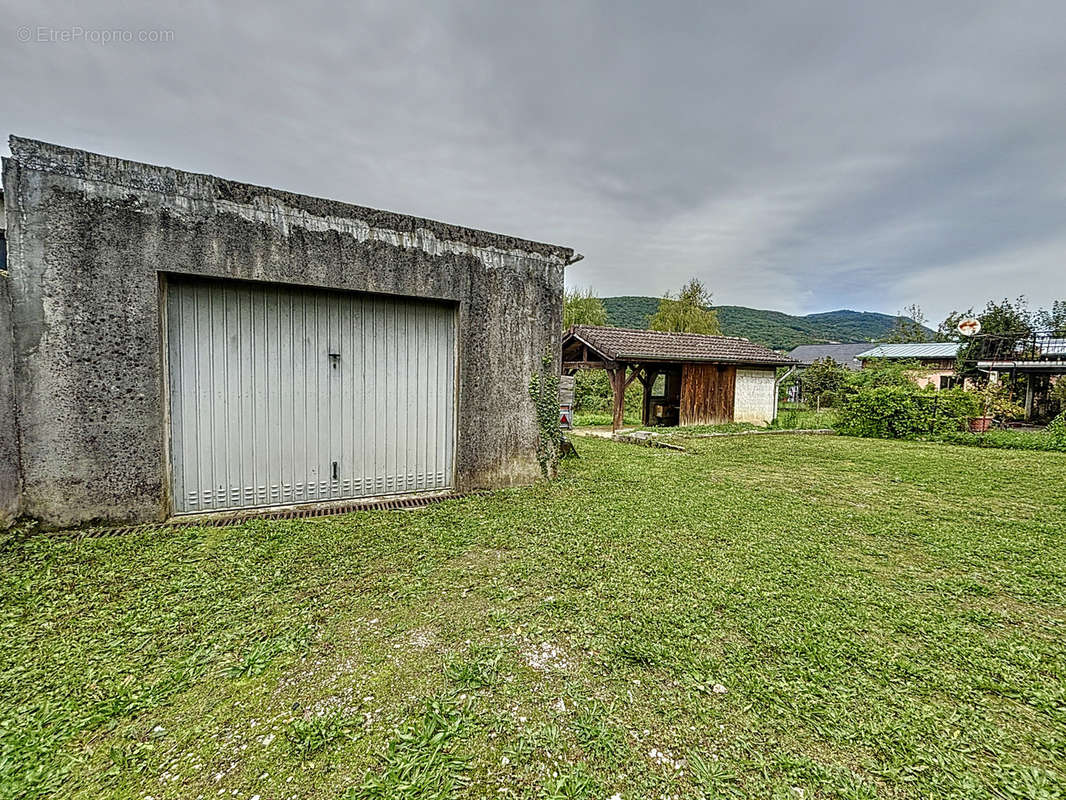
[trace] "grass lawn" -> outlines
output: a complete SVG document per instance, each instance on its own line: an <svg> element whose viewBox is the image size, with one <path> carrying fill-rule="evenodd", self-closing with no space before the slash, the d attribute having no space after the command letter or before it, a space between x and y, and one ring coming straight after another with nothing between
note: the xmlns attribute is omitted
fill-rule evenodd
<svg viewBox="0 0 1066 800"><path fill-rule="evenodd" d="M864 797L1054 798L1066 795L1066 455L829 437L752 436L691 440L692 454L585 439L555 484L452 501L424 509L109 537L9 536L0 544L0 797L243 798L613 797Z"/></svg>
<svg viewBox="0 0 1066 800"><path fill-rule="evenodd" d="M814 410L798 409L782 406L777 417L769 427L793 430L797 429L832 428L836 422L837 412L833 409ZM574 418L574 425L578 427L609 427L613 424L611 414L589 413L575 413ZM731 423L716 425L685 426L683 430L692 433L696 432L753 430L762 427L749 423ZM639 415L627 414L624 419L623 427L642 427ZM677 427L668 429L676 432Z"/></svg>

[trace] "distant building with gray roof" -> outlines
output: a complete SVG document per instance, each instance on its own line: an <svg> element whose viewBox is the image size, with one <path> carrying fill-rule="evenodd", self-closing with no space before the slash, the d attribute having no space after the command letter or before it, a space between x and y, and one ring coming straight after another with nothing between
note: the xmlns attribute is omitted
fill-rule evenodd
<svg viewBox="0 0 1066 800"><path fill-rule="evenodd" d="M845 343L802 345L795 348L789 353L789 357L798 363L800 367L807 367L818 361L830 358L840 366L847 369L857 371L861 369L862 363L855 357L860 353L870 349L872 343L866 342L859 343Z"/></svg>

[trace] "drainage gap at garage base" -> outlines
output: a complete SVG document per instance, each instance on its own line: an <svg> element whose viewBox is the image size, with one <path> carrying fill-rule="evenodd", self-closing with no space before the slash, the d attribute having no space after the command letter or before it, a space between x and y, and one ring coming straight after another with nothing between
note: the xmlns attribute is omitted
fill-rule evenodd
<svg viewBox="0 0 1066 800"><path fill-rule="evenodd" d="M50 535L71 536L82 538L91 538L147 532L154 530L179 529L195 527L223 527L232 526L255 520L288 520L337 516L362 511L385 510L404 510L420 508L445 501L488 494L485 490L427 496L397 497L329 505L318 507L276 508L223 516L178 517L164 522L130 526L85 528L80 530L63 530L49 531Z"/></svg>

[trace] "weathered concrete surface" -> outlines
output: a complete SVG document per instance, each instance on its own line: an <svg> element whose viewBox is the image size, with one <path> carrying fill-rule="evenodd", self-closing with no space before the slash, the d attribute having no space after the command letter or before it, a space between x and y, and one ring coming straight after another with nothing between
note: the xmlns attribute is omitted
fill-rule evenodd
<svg viewBox="0 0 1066 800"><path fill-rule="evenodd" d="M11 306L9 291L9 280L6 273L0 271L0 526L8 527L19 514L20 480L16 417L14 394L14 370L12 349Z"/></svg>
<svg viewBox="0 0 1066 800"><path fill-rule="evenodd" d="M544 352L559 353L564 266L572 250L405 216L106 157L13 137L4 179L9 240L18 240L11 260L16 388L20 417L24 512L56 526L91 521L154 521L169 514L160 305L167 274L192 274L441 299L458 303L459 361L456 491L525 483L537 478L535 414L526 387Z"/></svg>

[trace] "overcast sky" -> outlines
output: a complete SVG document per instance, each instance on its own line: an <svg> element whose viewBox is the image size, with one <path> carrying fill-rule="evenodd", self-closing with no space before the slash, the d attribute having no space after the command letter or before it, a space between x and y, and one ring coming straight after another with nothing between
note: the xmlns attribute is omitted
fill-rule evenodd
<svg viewBox="0 0 1066 800"><path fill-rule="evenodd" d="M569 270L568 283L605 294L660 294L697 275L713 290L717 302L803 313L844 308L890 312L918 302L935 322L953 308L1024 293L1035 306L1066 295L1066 1L1012 2L651 2L408 2L290 3L275 12L264 3L175 4L37 2L0 2L0 118L4 132L570 246L586 257ZM98 42L107 30L133 41Z"/></svg>

